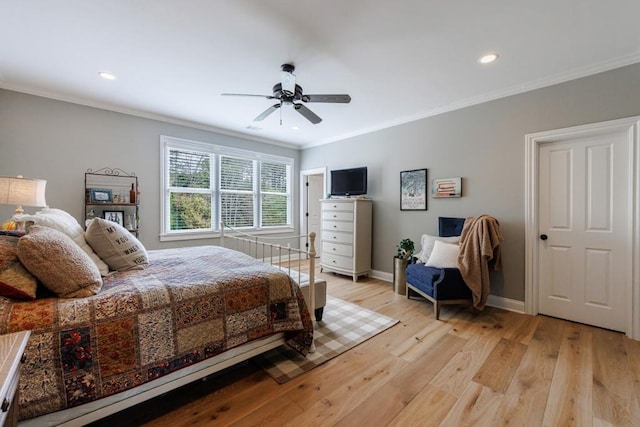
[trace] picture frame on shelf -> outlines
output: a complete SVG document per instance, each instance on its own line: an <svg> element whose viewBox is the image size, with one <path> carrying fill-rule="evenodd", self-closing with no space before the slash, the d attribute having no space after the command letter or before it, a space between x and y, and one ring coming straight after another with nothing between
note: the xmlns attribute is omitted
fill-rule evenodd
<svg viewBox="0 0 640 427"><path fill-rule="evenodd" d="M435 198L458 198L462 196L462 177L456 177L454 178L449 178L433 179L432 184L432 196Z"/></svg>
<svg viewBox="0 0 640 427"><path fill-rule="evenodd" d="M427 176L428 170L426 169L420 169L404 171L400 171L400 207L401 211L421 210L427 210Z"/></svg>
<svg viewBox="0 0 640 427"><path fill-rule="evenodd" d="M103 211L103 218L106 220L117 223L119 225L124 227L124 211L114 211L112 210L106 211L107 210Z"/></svg>
<svg viewBox="0 0 640 427"><path fill-rule="evenodd" d="M112 189L108 189L90 188L90 197L89 199L90 203L113 203Z"/></svg>

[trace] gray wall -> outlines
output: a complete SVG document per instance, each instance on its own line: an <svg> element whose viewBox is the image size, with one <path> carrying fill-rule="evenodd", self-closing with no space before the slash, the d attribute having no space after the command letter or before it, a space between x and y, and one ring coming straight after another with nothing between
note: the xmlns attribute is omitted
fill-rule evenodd
<svg viewBox="0 0 640 427"><path fill-rule="evenodd" d="M96 169L107 166L135 172L140 179L141 201L141 241L150 249L172 246L214 243L209 240L163 243L159 242L159 136L163 134L296 158L295 177L299 170L326 166L330 169L357 166L369 166L369 196L374 200L373 253L373 269L391 273L395 244L407 236L417 242L423 233L437 234L437 216L473 216L485 213L495 216L500 222L505 238L503 245L503 271L492 276L492 294L518 300L524 300L524 134L632 116L640 115L640 63L627 67L444 114L331 144L298 151L205 131L0 89L0 174L26 176L47 179L47 201L50 206L65 209L78 218L83 218L84 172L89 168ZM399 211L399 174L401 170L428 168L428 179L461 176L463 180L463 197L459 199L428 199L428 211ZM296 231L298 227L298 181L296 177L294 214ZM10 206L0 206L0 218L9 218L14 211Z"/></svg>
<svg viewBox="0 0 640 427"><path fill-rule="evenodd" d="M640 63L627 67L459 110L334 143L303 150L301 158L301 170L326 166L330 169L367 165L369 176L369 197L374 200L373 239L373 269L391 273L395 246L401 239L407 237L419 244L421 233L437 234L437 216L474 216L486 213L498 218L505 238L502 248L504 271L492 275L491 294L524 301L524 198L525 134L640 115ZM399 211L399 179L400 171L427 168L429 184L432 178L463 177L463 197L458 199L434 199L429 196L427 211Z"/></svg>
<svg viewBox="0 0 640 427"><path fill-rule="evenodd" d="M20 175L47 180L46 198L49 206L64 209L80 220L84 217L83 207L84 193L84 172L89 168L96 170L106 166L137 173L141 195L140 218L140 240L149 250L165 247L210 244L217 242L210 239L161 243L159 239L160 225L160 134L295 158L294 178L298 176L300 151L182 126L20 93L0 89L0 175L11 176ZM11 217L15 208L0 204L0 223ZM295 226L298 231L298 201L296 196L294 207ZM25 211L32 213L39 209L25 207ZM297 189L298 178L293 181Z"/></svg>

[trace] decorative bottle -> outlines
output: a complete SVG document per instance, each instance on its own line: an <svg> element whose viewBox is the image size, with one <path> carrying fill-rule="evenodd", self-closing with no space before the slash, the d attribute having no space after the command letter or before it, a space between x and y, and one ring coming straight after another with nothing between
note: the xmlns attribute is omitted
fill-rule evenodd
<svg viewBox="0 0 640 427"><path fill-rule="evenodd" d="M129 199L130 203L135 204L136 202L136 192L134 187L134 183L132 183L130 192L129 197Z"/></svg>

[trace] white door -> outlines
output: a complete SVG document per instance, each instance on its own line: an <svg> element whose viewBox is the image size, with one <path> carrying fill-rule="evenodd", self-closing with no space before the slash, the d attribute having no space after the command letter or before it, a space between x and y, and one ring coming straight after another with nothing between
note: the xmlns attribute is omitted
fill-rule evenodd
<svg viewBox="0 0 640 427"><path fill-rule="evenodd" d="M541 144L539 148L539 232L538 311L544 314L615 330L625 331L626 314L626 293L629 278L632 229L630 225L630 191L629 133L618 130L609 134L583 137Z"/></svg>
<svg viewBox="0 0 640 427"><path fill-rule="evenodd" d="M321 226L321 206L320 201L323 197L324 183L324 175L309 175L308 180L307 219L307 234L314 232L316 233L316 251L319 257L320 251L318 248L318 242L320 242Z"/></svg>
<svg viewBox="0 0 640 427"><path fill-rule="evenodd" d="M321 207L320 200L323 199L325 188L324 184L325 176L323 171L313 170L315 171L302 171L302 193L301 202L302 208L301 210L302 220L301 234L305 236L301 238L301 247L308 250L308 240L307 236L312 232L316 232L315 247L318 258L320 251L318 247L320 241L321 227Z"/></svg>

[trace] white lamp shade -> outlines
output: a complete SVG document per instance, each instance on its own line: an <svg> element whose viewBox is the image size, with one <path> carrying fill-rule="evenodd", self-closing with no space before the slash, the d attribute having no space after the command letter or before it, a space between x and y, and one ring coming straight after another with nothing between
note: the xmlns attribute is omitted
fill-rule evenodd
<svg viewBox="0 0 640 427"><path fill-rule="evenodd" d="M8 177L0 176L0 204L4 204L15 205L19 207L24 206L38 206L36 207L46 206L45 194L46 180L38 179L24 178L20 176L16 177Z"/></svg>

